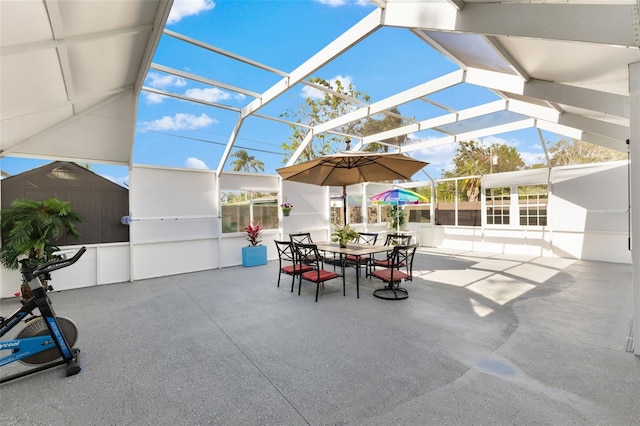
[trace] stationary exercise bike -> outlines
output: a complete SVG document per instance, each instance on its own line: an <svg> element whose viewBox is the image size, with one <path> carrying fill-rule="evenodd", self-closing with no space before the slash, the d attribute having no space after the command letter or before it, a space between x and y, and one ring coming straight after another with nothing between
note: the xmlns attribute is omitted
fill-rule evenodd
<svg viewBox="0 0 640 426"><path fill-rule="evenodd" d="M31 270L23 268L21 274L33 293L33 297L22 301L22 307L9 317L5 318L0 317L0 338L24 320L25 326L13 340L0 340L0 351L11 351L0 359L0 367L18 361L28 365L35 365L39 366L0 379L1 383L61 365L66 364L66 376L71 376L80 372L79 355L80 349L73 348L78 336L78 328L72 320L64 317L56 316L39 276L67 267L75 263L85 252L87 248L83 247L70 259L63 258L52 260ZM39 309L40 315L32 316L35 309Z"/></svg>

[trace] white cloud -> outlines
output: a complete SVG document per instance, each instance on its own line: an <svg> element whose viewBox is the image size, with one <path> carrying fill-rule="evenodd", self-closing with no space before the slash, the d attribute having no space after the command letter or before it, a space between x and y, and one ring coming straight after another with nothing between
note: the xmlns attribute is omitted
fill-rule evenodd
<svg viewBox="0 0 640 426"><path fill-rule="evenodd" d="M160 73L149 72L146 79L146 84L151 87L161 89L166 89L172 87L182 87L188 85L185 79L177 76L158 74ZM162 103L166 97L160 94L149 92L144 92L146 103L151 105Z"/></svg>
<svg viewBox="0 0 640 426"><path fill-rule="evenodd" d="M309 86L304 86L301 91L301 96L304 98L320 99L324 98L324 92L316 89ZM328 81L332 89L335 89L337 79L341 82L343 88L347 88L352 82L352 77L348 76L346 77L339 75Z"/></svg>
<svg viewBox="0 0 640 426"><path fill-rule="evenodd" d="M490 136L482 138L479 141L483 147L488 147L495 144L500 145L506 145L511 146L518 145L513 143L506 140L506 139L495 136Z"/></svg>
<svg viewBox="0 0 640 426"><path fill-rule="evenodd" d="M317 0L318 2L319 3L327 5L333 7L337 7L342 6L347 4L347 1L345 0Z"/></svg>
<svg viewBox="0 0 640 426"><path fill-rule="evenodd" d="M354 4L360 6L372 6L373 4L368 0L350 0L352 1L346 0L316 0L318 3L330 6L331 7L337 7L344 6L350 4Z"/></svg>
<svg viewBox="0 0 640 426"><path fill-rule="evenodd" d="M152 87L157 88L178 87L182 87L188 85L185 79L181 77L172 75L166 75L150 72L147 76L147 84Z"/></svg>
<svg viewBox="0 0 640 426"><path fill-rule="evenodd" d="M191 157L185 161L185 166L186 168L197 169L208 169L208 167L205 162L197 158Z"/></svg>
<svg viewBox="0 0 640 426"><path fill-rule="evenodd" d="M457 149L457 144L450 143L448 144L440 145L420 150L416 158L419 158L430 163L426 170L432 177L436 178L441 176L442 170L448 170L453 169L453 163L452 161Z"/></svg>
<svg viewBox="0 0 640 426"><path fill-rule="evenodd" d="M166 96L160 94L149 92L144 92L145 99L147 104L158 104L162 103Z"/></svg>
<svg viewBox="0 0 640 426"><path fill-rule="evenodd" d="M528 165L543 163L546 161L542 152L520 152L520 156L527 166Z"/></svg>
<svg viewBox="0 0 640 426"><path fill-rule="evenodd" d="M151 121L141 122L141 130L172 130L195 129L207 127L216 122L216 121L211 118L204 113L199 116L183 113L178 113L173 116L165 116L159 119Z"/></svg>
<svg viewBox="0 0 640 426"><path fill-rule="evenodd" d="M424 170L433 178L440 178L442 170L449 170L453 169L453 164L452 160L456 152L458 145L454 143L447 143L417 150L411 153L412 157L430 163ZM423 142L427 142L431 140L435 140L435 138L417 138L412 134L406 135L411 139L412 143ZM417 173L416 178L419 176Z"/></svg>
<svg viewBox="0 0 640 426"><path fill-rule="evenodd" d="M185 95L191 97L209 102L217 102L221 100L226 100L234 97L237 99L242 99L246 96L242 95L233 96L231 93L216 88L212 88L200 89L196 88L194 89L190 89L185 92Z"/></svg>
<svg viewBox="0 0 640 426"><path fill-rule="evenodd" d="M215 3L211 0L175 0L172 6L167 22L168 25L177 23L182 19L189 16L197 15L201 12L210 10L215 7Z"/></svg>

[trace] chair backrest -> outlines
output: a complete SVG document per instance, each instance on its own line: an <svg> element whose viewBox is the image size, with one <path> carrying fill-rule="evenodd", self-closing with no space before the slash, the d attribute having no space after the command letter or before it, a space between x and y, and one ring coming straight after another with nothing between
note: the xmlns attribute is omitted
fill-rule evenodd
<svg viewBox="0 0 640 426"><path fill-rule="evenodd" d="M293 245L290 241L282 241L274 240L275 245L276 245L281 266L283 261L295 262L294 252Z"/></svg>
<svg viewBox="0 0 640 426"><path fill-rule="evenodd" d="M413 244L411 245L396 245L390 255L390 268L393 270L398 270L403 267L405 268L408 276L405 280L412 280L413 261L418 244Z"/></svg>
<svg viewBox="0 0 640 426"><path fill-rule="evenodd" d="M395 245L403 245L405 246L411 244L412 235L402 234L388 234L387 233L386 238L384 245L386 246Z"/></svg>
<svg viewBox="0 0 640 426"><path fill-rule="evenodd" d="M378 233L366 233L360 232L359 235L358 239L356 241L357 243L362 244L375 245L377 241Z"/></svg>
<svg viewBox="0 0 640 426"><path fill-rule="evenodd" d="M293 234L289 234L290 240L292 243L297 244L301 243L304 244L313 244L312 238L310 233L297 233Z"/></svg>
<svg viewBox="0 0 640 426"><path fill-rule="evenodd" d="M321 258L317 246L314 244L296 243L292 243L295 251L296 260L301 263L312 266L316 269L320 270L320 260Z"/></svg>

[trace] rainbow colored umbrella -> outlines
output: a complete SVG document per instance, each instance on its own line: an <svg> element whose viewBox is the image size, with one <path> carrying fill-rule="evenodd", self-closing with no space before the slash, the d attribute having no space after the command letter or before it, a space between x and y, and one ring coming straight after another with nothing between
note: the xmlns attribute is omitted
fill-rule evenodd
<svg viewBox="0 0 640 426"><path fill-rule="evenodd" d="M422 202L428 202L427 198L413 191L401 188L393 188L377 194L370 198L370 201L385 204L401 205L408 204L414 204Z"/></svg>
<svg viewBox="0 0 640 426"><path fill-rule="evenodd" d="M369 199L372 202L379 204L389 204L398 206L408 204L415 204L423 202L428 202L428 199L420 194L403 188L393 188L375 195ZM399 231L399 220L396 220L397 227L397 231Z"/></svg>

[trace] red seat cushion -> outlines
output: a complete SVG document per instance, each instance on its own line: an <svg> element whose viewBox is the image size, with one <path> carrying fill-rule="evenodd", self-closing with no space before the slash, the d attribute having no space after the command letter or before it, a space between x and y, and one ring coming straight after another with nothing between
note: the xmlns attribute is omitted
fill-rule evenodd
<svg viewBox="0 0 640 426"><path fill-rule="evenodd" d="M290 265L284 266L281 268L282 272L283 272L290 275L294 273L294 266L295 266L295 273L298 274L309 271L314 270L311 266L303 264L297 264L299 265Z"/></svg>
<svg viewBox="0 0 640 426"><path fill-rule="evenodd" d="M378 270L372 271L370 275L380 279L386 282L390 282L392 278L391 275L392 271L393 271L393 282L398 282L404 279L409 278L409 275L401 271L397 270L392 270L391 268L389 268L382 270Z"/></svg>
<svg viewBox="0 0 640 426"><path fill-rule="evenodd" d="M375 266L388 267L390 266L390 262L389 261L385 259L386 260L375 260L374 263ZM401 263L397 266L401 267L405 266L405 263L403 262L399 262Z"/></svg>
<svg viewBox="0 0 640 426"><path fill-rule="evenodd" d="M361 263L365 263L367 261L367 257L366 256L348 255L346 257L347 262L355 263L358 262L358 258Z"/></svg>
<svg viewBox="0 0 640 426"><path fill-rule="evenodd" d="M340 277L340 275L331 271L323 270L318 271L314 270L314 271L307 272L302 274L302 278L309 281L316 282L323 282L335 278Z"/></svg>

